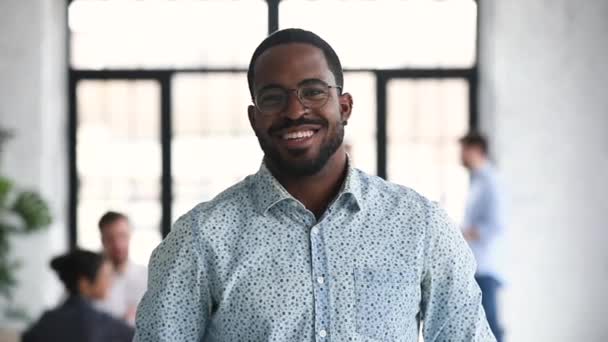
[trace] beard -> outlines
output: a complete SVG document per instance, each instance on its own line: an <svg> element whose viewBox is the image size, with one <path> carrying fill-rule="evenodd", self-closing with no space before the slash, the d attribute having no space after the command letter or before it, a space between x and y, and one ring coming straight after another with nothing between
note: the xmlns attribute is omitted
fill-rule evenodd
<svg viewBox="0 0 608 342"><path fill-rule="evenodd" d="M296 161L287 160L282 157L278 149L272 142L271 133L276 130L310 123L315 124L322 124L327 130L329 126L328 121L314 121L302 118L297 120L290 120L279 127L270 128L268 135L262 135L255 132L266 159L281 173L293 177L306 177L314 175L321 171L333 155L343 143L344 135L344 125L341 123L336 124L333 130L329 131L327 136L323 141L317 156L311 159ZM306 149L294 150L287 151L292 156L297 157L306 153Z"/></svg>

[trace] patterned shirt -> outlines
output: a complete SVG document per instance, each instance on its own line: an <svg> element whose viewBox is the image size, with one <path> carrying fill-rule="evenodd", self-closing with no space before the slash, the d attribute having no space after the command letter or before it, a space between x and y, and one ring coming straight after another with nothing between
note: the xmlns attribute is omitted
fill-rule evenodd
<svg viewBox="0 0 608 342"><path fill-rule="evenodd" d="M157 342L206 341L230 342L241 341L413 341L417 341L421 326L425 342L452 341L495 341L488 327L481 303L481 294L474 280L475 261L461 234L437 205L409 189L350 168L341 190L320 219L289 194L263 164L258 172L225 191L209 202L201 203L178 220L171 232L153 253L150 263L148 289L138 309L135 341Z"/></svg>

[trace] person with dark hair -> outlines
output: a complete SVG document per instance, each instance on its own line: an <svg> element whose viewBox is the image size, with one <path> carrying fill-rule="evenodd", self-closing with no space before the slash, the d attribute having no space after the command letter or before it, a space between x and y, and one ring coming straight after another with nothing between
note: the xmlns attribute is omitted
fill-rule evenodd
<svg viewBox="0 0 608 342"><path fill-rule="evenodd" d="M504 195L495 169L488 158L488 143L484 136L476 132L471 132L460 139L462 164L469 170L471 176L470 189L463 224L463 235L469 244L477 262L477 267L475 278L482 291L482 303L491 329L496 337L498 342L502 341L504 333L498 318L499 307L497 297L498 290L504 281L504 271L501 267L504 263L505 254L504 237L506 222L504 203Z"/></svg>
<svg viewBox="0 0 608 342"><path fill-rule="evenodd" d="M248 81L253 103L248 108L249 122L265 155L260 170L208 202L200 204L179 219L151 257L148 289L138 309L134 342L234 341L418 341L420 325L425 341L494 341L481 306L481 293L474 279L475 264L469 249L457 228L437 205L409 189L366 174L352 166L344 147L345 127L351 116L353 98L344 88L340 61L330 45L314 33L298 29L286 29L274 33L264 40L254 52L249 66Z"/></svg>
<svg viewBox="0 0 608 342"><path fill-rule="evenodd" d="M100 218L98 226L100 231L104 253L107 258L111 261L113 268L114 282L107 297L103 300L96 303L97 307L113 315L114 317L126 320L129 324L134 325L136 308L144 293L146 288L147 278L147 270L145 266L139 265L132 262L129 258L129 248L131 237L131 226L128 217L124 214L117 212L109 211Z"/></svg>
<svg viewBox="0 0 608 342"><path fill-rule="evenodd" d="M45 312L39 320L29 329L25 332L22 338L22 342L104 342L108 341L119 342L131 341L133 334L133 329L123 322L94 308L92 301L104 298L107 294L112 279L112 266L102 255L88 251L76 250L55 258L51 262L51 267L57 274L69 295L68 299L58 308Z"/></svg>

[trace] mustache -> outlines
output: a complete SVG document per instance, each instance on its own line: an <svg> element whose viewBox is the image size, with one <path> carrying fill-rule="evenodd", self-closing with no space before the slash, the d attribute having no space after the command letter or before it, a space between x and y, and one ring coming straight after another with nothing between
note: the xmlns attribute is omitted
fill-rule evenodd
<svg viewBox="0 0 608 342"><path fill-rule="evenodd" d="M329 124L327 120L319 118L320 119L314 119L301 117L295 120L290 119L286 118L280 122L273 125L269 128L268 133L271 135L281 130L308 124L313 125L319 125L325 127Z"/></svg>

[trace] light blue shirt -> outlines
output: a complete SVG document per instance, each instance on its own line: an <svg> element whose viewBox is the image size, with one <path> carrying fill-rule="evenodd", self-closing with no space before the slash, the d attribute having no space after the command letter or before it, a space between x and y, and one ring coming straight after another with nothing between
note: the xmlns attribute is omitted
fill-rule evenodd
<svg viewBox="0 0 608 342"><path fill-rule="evenodd" d="M471 181L463 225L465 229L473 226L480 232L480 239L469 243L478 265L477 272L480 275L494 276L498 281L504 281L505 236L505 220L504 195L494 168L489 163L480 169L471 173Z"/></svg>
<svg viewBox="0 0 608 342"><path fill-rule="evenodd" d="M441 209L412 190L350 168L341 191L319 220L285 190L263 164L258 172L220 194L213 200L200 204L179 219L168 236L154 252L150 262L148 290L138 308L135 341L157 342L206 341L230 342L293 341L417 341L422 321L422 333L426 342L453 341L495 341L488 327L481 304L481 294L474 280L475 261L460 233Z"/></svg>

